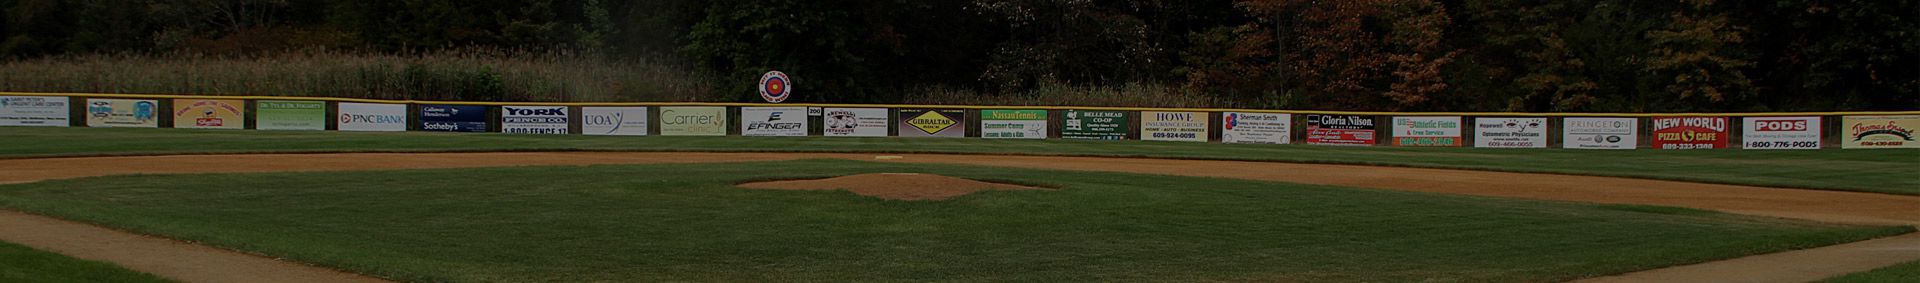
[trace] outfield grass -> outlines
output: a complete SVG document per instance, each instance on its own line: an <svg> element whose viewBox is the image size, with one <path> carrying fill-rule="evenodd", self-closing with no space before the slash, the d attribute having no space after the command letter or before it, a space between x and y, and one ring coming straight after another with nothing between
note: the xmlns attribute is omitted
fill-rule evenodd
<svg viewBox="0 0 1920 283"><path fill-rule="evenodd" d="M1920 282L1920 261L1915 261L1869 271L1851 274L1843 276L1827 279L1820 282L1824 283L1903 283Z"/></svg>
<svg viewBox="0 0 1920 283"><path fill-rule="evenodd" d="M1911 178L1914 169L1920 167L1920 150L1829 150L1803 151L1707 150L1691 151L1655 150L1605 151L1552 149L1515 150L1509 149L1376 147L1366 148L1295 145L1257 145L1124 141L861 138L670 137L546 136L407 132L403 133L247 131L222 130L0 127L0 158L101 155L199 153L428 151L560 151L583 150L628 151L768 151L1025 154L1148 157L1380 165L1630 177L1750 185L1920 195L1920 178Z"/></svg>
<svg viewBox="0 0 1920 283"><path fill-rule="evenodd" d="M172 282L153 275L128 270L111 264L77 259L49 252L37 250L11 243L0 242L0 282L39 282L56 283L65 282L84 283L107 282Z"/></svg>
<svg viewBox="0 0 1920 283"><path fill-rule="evenodd" d="M1912 228L1847 226L1659 207L1584 204L1383 191L1223 179L826 160L761 163L569 166L353 172L114 176L0 186L0 206L411 281L1237 281L1556 281L1840 243L1906 232ZM889 201L841 192L748 190L731 184L768 178L809 178L880 172L928 173L1057 187L1057 191L989 191L944 202Z"/></svg>

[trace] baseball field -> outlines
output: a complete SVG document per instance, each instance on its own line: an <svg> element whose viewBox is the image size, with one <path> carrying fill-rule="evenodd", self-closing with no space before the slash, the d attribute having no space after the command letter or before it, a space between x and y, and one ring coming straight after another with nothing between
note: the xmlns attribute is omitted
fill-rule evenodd
<svg viewBox="0 0 1920 283"><path fill-rule="evenodd" d="M1920 160L1911 150L1679 151L1482 150L1454 148L1334 148L1309 146L966 139L534 136L490 134L301 132L79 128L0 128L0 209L0 239L92 261L0 244L0 263L0 279L85 282L311 280L499 282L544 281L1453 281L1681 280L1726 274L1724 268L1747 268L1746 273L1779 281L1910 282L1919 256L1912 226L1920 223L1920 182L1911 177ZM1755 261L1786 261L1801 268L1782 278Z"/></svg>

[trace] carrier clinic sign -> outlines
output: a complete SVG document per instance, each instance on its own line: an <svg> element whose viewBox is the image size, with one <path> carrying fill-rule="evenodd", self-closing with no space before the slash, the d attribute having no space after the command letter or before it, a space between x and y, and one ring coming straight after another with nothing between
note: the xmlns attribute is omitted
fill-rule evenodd
<svg viewBox="0 0 1920 283"><path fill-rule="evenodd" d="M70 99L65 97L16 96L0 96L0 126L32 126L55 127L66 127L70 125Z"/></svg>
<svg viewBox="0 0 1920 283"><path fill-rule="evenodd" d="M403 104L347 103L343 102L338 104L338 130L343 131L378 131L397 132L406 131L409 121L407 114L407 105Z"/></svg>
<svg viewBox="0 0 1920 283"><path fill-rule="evenodd" d="M501 121L501 129L502 133L521 134L536 134L559 135L569 134L569 107L565 106L502 106Z"/></svg>
<svg viewBox="0 0 1920 283"><path fill-rule="evenodd" d="M727 132L727 111L725 107L660 107L660 135L665 136L725 136Z"/></svg>

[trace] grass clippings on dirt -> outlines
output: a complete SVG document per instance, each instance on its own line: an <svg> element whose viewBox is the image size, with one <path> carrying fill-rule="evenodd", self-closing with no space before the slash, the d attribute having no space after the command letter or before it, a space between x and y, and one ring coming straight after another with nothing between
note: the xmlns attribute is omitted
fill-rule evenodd
<svg viewBox="0 0 1920 283"><path fill-rule="evenodd" d="M160 175L104 177L0 186L0 206L409 281L1172 281L1558 281L1839 243L1901 233L1911 228L1846 226L1695 211L1363 190L1241 180L825 160L754 163L531 167L312 173ZM901 201L872 198L841 191L787 191L744 189L734 184L751 180L819 178L882 172L921 173L1039 185L1059 190L981 192L944 201Z"/></svg>

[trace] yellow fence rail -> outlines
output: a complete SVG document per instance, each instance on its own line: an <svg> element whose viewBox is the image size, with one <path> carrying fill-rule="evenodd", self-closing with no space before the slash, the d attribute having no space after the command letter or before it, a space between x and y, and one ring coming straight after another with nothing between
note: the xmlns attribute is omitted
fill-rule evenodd
<svg viewBox="0 0 1920 283"><path fill-rule="evenodd" d="M1237 112L1293 114L1392 116L1503 116L1526 117L1753 117L1776 116L1846 116L1869 115L1920 115L1920 110L1908 111L1848 111L1826 112L1755 112L1733 113L1540 113L1518 112L1388 112L1366 111L1288 110L1261 109L1114 107L1080 106L996 106L962 105L876 104L758 103L680 102L493 102L371 99L326 97L194 95L138 94L72 93L0 92L0 96L44 96L153 99L226 99L320 101L366 103L467 105L494 106L709 106L754 107L780 106L793 107L870 108L994 109L1023 110L1097 110L1120 111L1193 112Z"/></svg>

